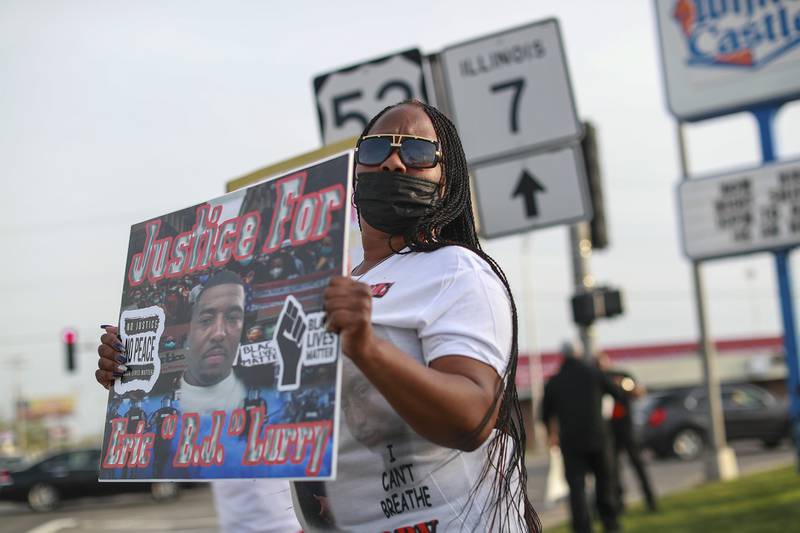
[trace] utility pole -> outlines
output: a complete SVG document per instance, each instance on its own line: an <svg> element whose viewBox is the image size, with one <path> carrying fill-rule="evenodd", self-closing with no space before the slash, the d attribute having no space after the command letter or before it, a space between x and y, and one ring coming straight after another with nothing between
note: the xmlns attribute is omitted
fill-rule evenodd
<svg viewBox="0 0 800 533"><path fill-rule="evenodd" d="M27 447L27 425L25 416L21 416L20 407L23 400L23 396L21 387L20 370L24 367L25 361L20 355L15 354L6 364L11 370L13 376L14 386L13 398L14 412L14 426L17 439L17 444L24 453Z"/></svg>
<svg viewBox="0 0 800 533"><path fill-rule="evenodd" d="M543 394L544 384L543 371L541 361L541 353L535 340L535 326L534 295L532 281L533 277L532 244L533 236L531 232L522 236L523 280L522 284L523 292L523 303L526 320L524 325L528 355L528 371L530 379L532 424L535 450L547 450L546 439L546 429L539 419L539 408Z"/></svg>
<svg viewBox="0 0 800 533"><path fill-rule="evenodd" d="M738 468L735 453L726 443L725 431L715 347L709 333L704 283L700 261L691 260L691 268L700 340L699 344L702 357L703 377L708 404L708 412L710 433L705 468L706 479L710 481L730 479L738 477ZM682 123L677 121L677 137L681 170L683 180L689 180L689 169Z"/></svg>
<svg viewBox="0 0 800 533"><path fill-rule="evenodd" d="M575 294L589 293L594 287L594 279L590 272L590 260L592 253L592 243L591 243L588 223L582 222L570 226L569 231ZM586 362L593 362L596 352L596 345L594 324L578 325L579 334L583 351L583 357Z"/></svg>

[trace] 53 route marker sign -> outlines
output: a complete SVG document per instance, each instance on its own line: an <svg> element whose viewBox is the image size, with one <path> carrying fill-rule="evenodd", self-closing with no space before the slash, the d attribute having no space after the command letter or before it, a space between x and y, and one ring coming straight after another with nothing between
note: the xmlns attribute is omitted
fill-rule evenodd
<svg viewBox="0 0 800 533"><path fill-rule="evenodd" d="M440 55L442 62L452 115L458 127L469 163L478 166L481 162L572 142L580 138L582 129L577 117L558 24L554 18L444 48Z"/></svg>
<svg viewBox="0 0 800 533"><path fill-rule="evenodd" d="M424 78L423 57L418 49L410 49L405 51L316 76L313 81L322 140L325 145L359 135L370 119L385 107L412 98L427 101L427 91Z"/></svg>

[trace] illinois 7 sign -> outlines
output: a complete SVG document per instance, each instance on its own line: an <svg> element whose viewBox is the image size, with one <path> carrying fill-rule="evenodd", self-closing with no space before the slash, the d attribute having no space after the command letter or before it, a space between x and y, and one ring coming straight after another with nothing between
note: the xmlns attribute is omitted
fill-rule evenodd
<svg viewBox="0 0 800 533"><path fill-rule="evenodd" d="M575 141L581 136L581 127L577 117L558 24L553 18L449 47L441 53L452 113L459 130L469 163L475 165L485 161Z"/></svg>

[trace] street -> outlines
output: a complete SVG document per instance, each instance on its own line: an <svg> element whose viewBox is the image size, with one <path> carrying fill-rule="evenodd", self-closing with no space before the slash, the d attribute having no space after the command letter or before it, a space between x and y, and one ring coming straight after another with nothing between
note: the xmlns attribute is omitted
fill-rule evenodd
<svg viewBox="0 0 800 533"><path fill-rule="evenodd" d="M0 502L0 519L3 533L82 533L106 531L119 532L145 531L150 532L196 532L203 533L216 531L216 518L208 487L204 485L183 491L177 502L155 503L147 494L131 494L103 499L87 499L67 502L56 512L39 514L31 512L25 505ZM650 460L646 461L658 494L662 495L696 485L703 481L703 465L701 461L683 462L676 460ZM791 463L795 455L787 440L777 449L765 450L757 440L734 443L741 474L773 468ZM529 459L528 464L530 496L546 528L569 519L566 502L560 502L549 509L543 503L547 464L547 457L540 455ZM638 486L627 463L623 460L625 468L624 477L629 503L639 500Z"/></svg>
<svg viewBox="0 0 800 533"><path fill-rule="evenodd" d="M138 531L157 532L190 532L207 533L217 531L215 511L211 499L211 493L207 485L202 485L182 492L179 499L171 502L155 503L148 494L129 494L102 499L87 499L67 502L56 512L39 514L32 512L23 504L0 503L0 519L3 533L70 533L112 531L117 532L134 532Z"/></svg>

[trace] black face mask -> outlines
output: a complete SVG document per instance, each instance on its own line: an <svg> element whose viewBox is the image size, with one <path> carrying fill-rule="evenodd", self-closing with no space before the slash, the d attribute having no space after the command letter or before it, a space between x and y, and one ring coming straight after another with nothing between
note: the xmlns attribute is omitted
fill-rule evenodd
<svg viewBox="0 0 800 533"><path fill-rule="evenodd" d="M357 176L357 183L354 197L359 213L371 227L392 235L403 235L413 227L419 219L436 203L437 197L438 183L394 172L383 171L362 173Z"/></svg>

